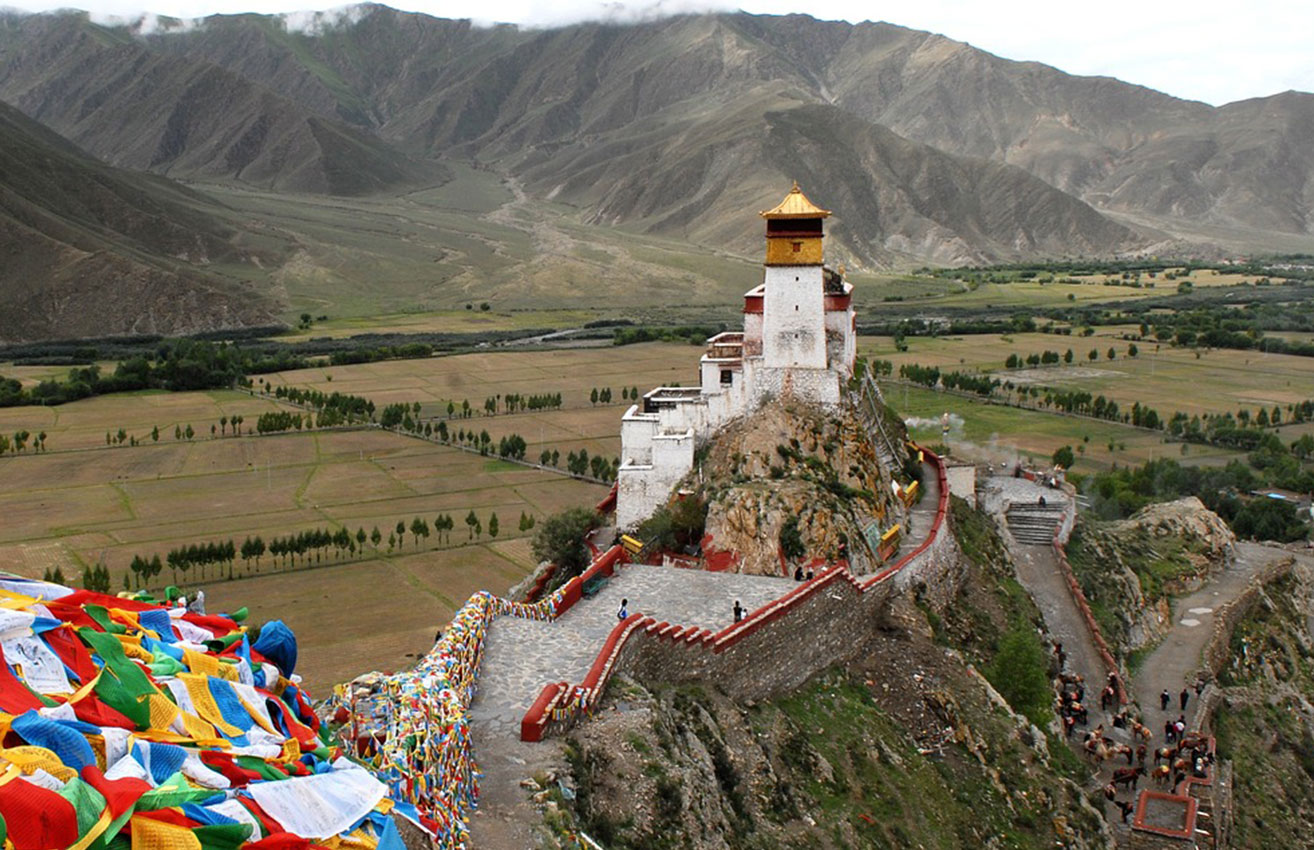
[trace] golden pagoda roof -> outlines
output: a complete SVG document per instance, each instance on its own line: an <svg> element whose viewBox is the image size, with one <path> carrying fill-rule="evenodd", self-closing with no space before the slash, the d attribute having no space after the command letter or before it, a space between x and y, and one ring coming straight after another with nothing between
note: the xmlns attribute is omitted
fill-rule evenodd
<svg viewBox="0 0 1314 850"><path fill-rule="evenodd" d="M831 211L818 207L805 196L795 180L790 191L777 206L769 210L760 212L760 216L767 219L787 219L824 218L830 215Z"/></svg>

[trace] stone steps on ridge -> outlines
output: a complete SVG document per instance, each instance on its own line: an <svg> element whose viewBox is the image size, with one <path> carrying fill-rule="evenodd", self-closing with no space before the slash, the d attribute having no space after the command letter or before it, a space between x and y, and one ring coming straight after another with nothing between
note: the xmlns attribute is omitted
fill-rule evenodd
<svg viewBox="0 0 1314 850"><path fill-rule="evenodd" d="M1047 545L1052 542L1055 529L1062 523L1066 506L1062 501L1045 505L1033 504L1010 506L1005 514L1010 533L1019 543L1035 545Z"/></svg>

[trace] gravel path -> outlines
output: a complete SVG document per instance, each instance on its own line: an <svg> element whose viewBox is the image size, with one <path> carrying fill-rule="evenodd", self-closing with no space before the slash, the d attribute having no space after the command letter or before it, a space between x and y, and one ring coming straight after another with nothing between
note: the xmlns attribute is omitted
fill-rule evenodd
<svg viewBox="0 0 1314 850"><path fill-rule="evenodd" d="M1252 543L1237 543L1235 560L1198 590L1173 602L1173 623L1171 629L1157 647L1145 658L1133 680L1134 695L1142 709L1145 724L1158 733L1168 717L1176 718L1182 711L1179 702L1179 693L1184 686L1193 686L1196 673L1202 663L1202 652L1212 633L1214 613L1223 605L1233 600L1243 592L1257 572L1268 563L1292 555L1288 550ZM1166 688L1173 697L1166 711L1161 711L1159 695ZM1195 699L1193 687L1187 700Z"/></svg>
<svg viewBox="0 0 1314 850"><path fill-rule="evenodd" d="M1042 614L1047 629L1053 638L1061 643L1067 656L1066 669L1084 676L1087 685L1086 704L1098 706L1099 694L1105 683L1106 669L1086 623L1073 598L1051 546L1019 545L1012 550L1019 580L1031 594ZM1092 709L1092 718L1097 713Z"/></svg>

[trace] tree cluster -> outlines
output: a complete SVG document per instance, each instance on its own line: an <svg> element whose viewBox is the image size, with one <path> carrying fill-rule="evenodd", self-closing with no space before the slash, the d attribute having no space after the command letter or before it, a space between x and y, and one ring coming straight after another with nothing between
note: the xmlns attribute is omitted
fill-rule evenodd
<svg viewBox="0 0 1314 850"><path fill-rule="evenodd" d="M23 453L28 447L28 441L31 440L34 452L39 453L46 450L47 433L43 430L34 436L27 429L20 429L13 434L12 438L0 433L0 457L11 450L15 453Z"/></svg>
<svg viewBox="0 0 1314 850"><path fill-rule="evenodd" d="M998 380L985 375L954 371L950 372L943 372L937 367L927 367L916 364L906 364L900 367L900 377L910 382L930 387L941 385L948 389L970 392L984 396L990 396L1002 383Z"/></svg>
<svg viewBox="0 0 1314 850"><path fill-rule="evenodd" d="M283 399L315 409L321 428L347 423L372 421L376 407L373 401L359 396L334 392L330 395L318 390L279 385L272 390L276 398Z"/></svg>
<svg viewBox="0 0 1314 850"><path fill-rule="evenodd" d="M256 430L260 434L277 433L295 429L299 431L303 426L303 414L284 411L270 411L258 415ZM310 427L308 420L305 426Z"/></svg>
<svg viewBox="0 0 1314 850"><path fill-rule="evenodd" d="M1097 473L1085 481L1084 488L1091 496L1093 513L1105 519L1125 518L1151 502L1164 501L1194 495L1226 521L1237 535L1244 538L1269 539L1287 542L1305 537L1309 530L1292 502L1250 494L1262 485L1262 476L1242 462L1233 461L1223 468L1184 466L1171 459L1164 458L1150 461L1139 467L1125 467Z"/></svg>
<svg viewBox="0 0 1314 850"><path fill-rule="evenodd" d="M549 562L557 566L547 591L554 590L582 572L589 562L589 552L584 539L601 522L596 512L582 507L576 507L565 510L546 519L539 527L531 544L532 551L536 560Z"/></svg>

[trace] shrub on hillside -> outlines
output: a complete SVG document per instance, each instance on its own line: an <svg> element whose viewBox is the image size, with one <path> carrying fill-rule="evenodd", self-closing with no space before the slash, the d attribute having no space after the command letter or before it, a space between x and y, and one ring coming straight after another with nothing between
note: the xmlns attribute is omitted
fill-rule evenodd
<svg viewBox="0 0 1314 850"><path fill-rule="evenodd" d="M553 562L556 566L549 592L582 572L589 562L589 551L585 543L585 536L599 524L598 514L587 508L578 507L565 510L546 519L539 528L532 542L532 550L536 560Z"/></svg>
<svg viewBox="0 0 1314 850"><path fill-rule="evenodd" d="M1048 675L1048 657L1034 628L1020 626L1010 631L1000 640L998 652L985 673L992 684L1016 711L1024 715L1034 723L1043 727L1052 717L1050 706L1053 696Z"/></svg>

